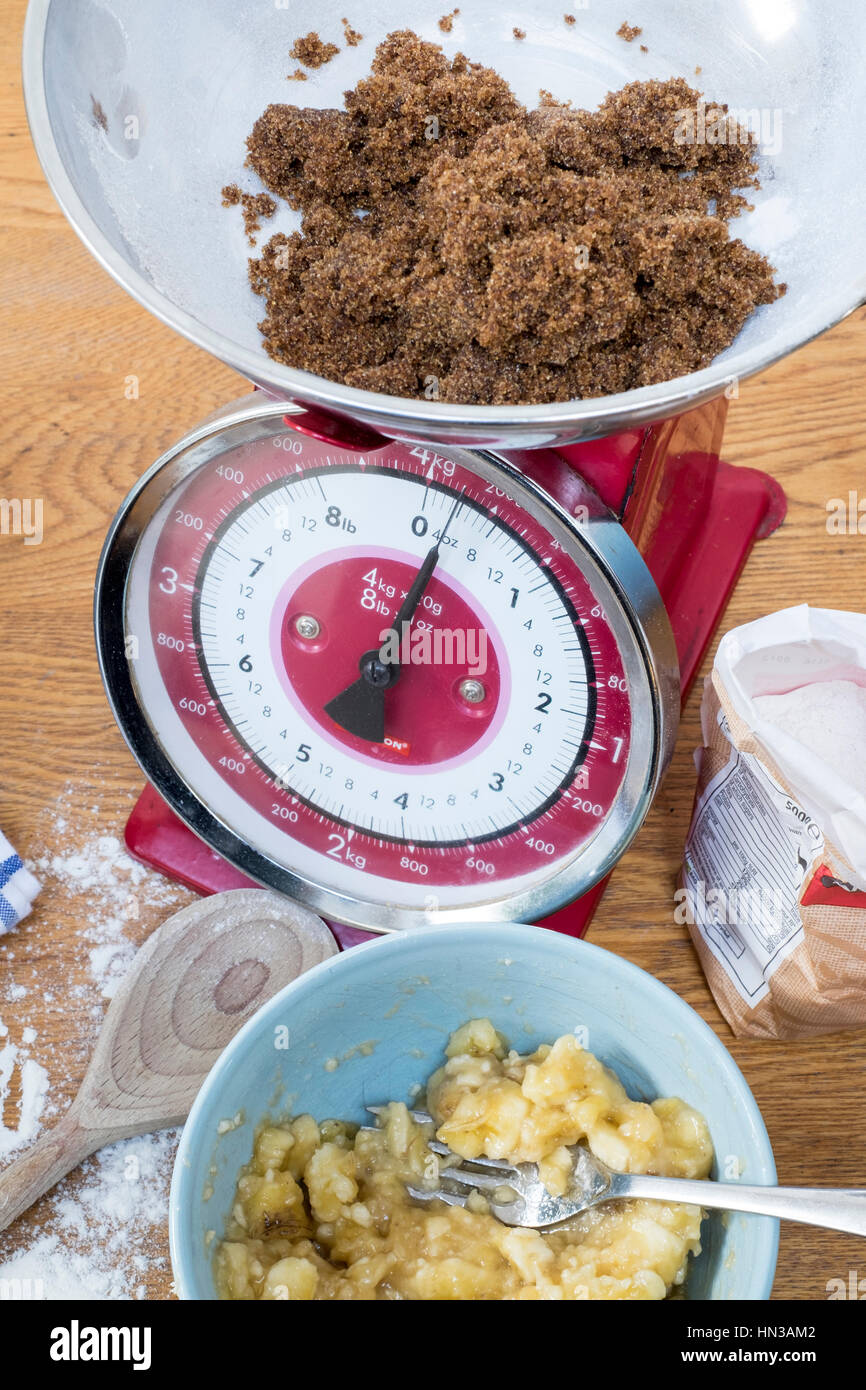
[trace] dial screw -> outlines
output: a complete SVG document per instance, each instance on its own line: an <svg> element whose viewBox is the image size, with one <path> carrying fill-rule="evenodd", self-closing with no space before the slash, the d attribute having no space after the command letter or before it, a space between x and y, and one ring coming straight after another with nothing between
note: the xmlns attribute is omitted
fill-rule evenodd
<svg viewBox="0 0 866 1390"><path fill-rule="evenodd" d="M373 687L383 689L387 688L399 677L399 671L389 666L387 662L383 661L377 651L372 651L364 655L360 664L360 668L363 678Z"/></svg>
<svg viewBox="0 0 866 1390"><path fill-rule="evenodd" d="M302 639L309 640L314 640L320 635L320 623L312 615L299 615L295 621L295 629L297 633Z"/></svg>
<svg viewBox="0 0 866 1390"><path fill-rule="evenodd" d="M487 692L483 683L476 679L470 678L466 678L459 684L459 693L463 700L470 704L478 704L484 701Z"/></svg>

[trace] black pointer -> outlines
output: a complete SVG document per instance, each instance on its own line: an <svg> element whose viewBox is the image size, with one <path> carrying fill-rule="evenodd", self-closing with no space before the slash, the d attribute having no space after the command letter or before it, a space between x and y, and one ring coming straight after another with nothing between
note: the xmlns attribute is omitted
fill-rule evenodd
<svg viewBox="0 0 866 1390"><path fill-rule="evenodd" d="M372 743L383 743L385 736L385 692L400 678L400 663L384 659L381 648L365 652L359 663L360 677L325 705L325 713L348 733ZM401 640L405 625L411 622L439 560L440 548L455 515L463 501L458 497L437 542L428 552L394 620L392 629Z"/></svg>

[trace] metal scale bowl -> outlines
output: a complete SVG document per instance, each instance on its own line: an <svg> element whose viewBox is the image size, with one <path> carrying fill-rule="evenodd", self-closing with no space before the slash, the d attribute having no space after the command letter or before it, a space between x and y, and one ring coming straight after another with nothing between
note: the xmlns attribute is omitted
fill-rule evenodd
<svg viewBox="0 0 866 1390"><path fill-rule="evenodd" d="M219 190L240 175L246 136L267 102L300 99L286 84L291 42L311 28L341 44L343 9L302 0L288 7L205 0L30 0L24 47L25 94L34 142L56 197L80 237L110 273L149 310L263 389L189 435L156 464L124 503L106 544L97 589L97 634L103 673L116 717L150 781L126 831L131 850L206 892L255 879L289 891L348 928L388 930L427 920L528 918L582 933L609 871L640 827L674 744L677 692L686 690L753 542L782 522L785 498L765 474L725 466L719 455L732 384L762 369L839 320L866 298L866 186L858 173L866 113L858 97L866 52L866 21L858 0L740 0L683 17L682 0L636 0L628 20L643 25L648 54L616 37L621 12L597 0L568 28L554 0L526 11L481 1L462 4L450 35L418 3L380 3L349 19L366 37L304 83L303 104L333 107L368 69L373 47L389 30L407 28L495 67L530 106L541 87L590 107L630 79L681 75L738 111L759 110L777 145L761 157L764 186L736 233L769 256L790 288L784 299L755 313L733 345L701 373L617 396L552 405L479 408L360 392L272 362L260 346L261 303L246 285L247 246L238 218L219 207ZM222 720L224 768L244 758L294 806L322 819L321 788L301 793L298 765L256 750L227 704L239 690L218 691L216 643L229 629L203 637L194 617L218 539L247 506L244 484L225 488L244 468L259 487L287 488L299 468L342 477L362 515L389 468L406 481L421 459L446 504L446 465L476 486L496 486L538 528L536 558L552 544L565 570L574 565L590 586L575 604L575 631L585 630L595 609L611 620L611 679L628 682L628 764L607 787L597 822L568 832L547 863L511 875L503 869L532 828L510 826L490 884L438 872L424 885L393 872L349 871L295 819L275 839L224 770L215 783L202 764L204 739L174 682L184 652ZM294 704L293 747L308 726L340 757L367 754L320 717L314 635L298 648L267 657L269 678ZM159 548L172 545L171 510L202 523L164 565L193 598L167 615L174 655L159 650ZM465 515L444 546L437 580L445 609L467 590ZM587 724L560 793L567 798L594 773ZM428 542L413 533L400 538L397 578L404 592ZM306 559L343 565L318 586L323 605L354 578L332 549ZM364 815L334 805L329 830L363 836ZM459 674L444 726L472 717ZM268 616L295 565L284 558L266 598ZM454 766L484 743L452 732ZM281 618L312 634L320 619L286 609ZM283 207L263 235L294 228L297 218ZM504 610L489 628L505 653L509 616ZM403 671L393 711L420 677ZM389 837L371 829L368 844L377 855ZM377 743L386 779L397 774ZM431 743L434 768L449 760ZM145 636L145 657L129 648Z"/></svg>

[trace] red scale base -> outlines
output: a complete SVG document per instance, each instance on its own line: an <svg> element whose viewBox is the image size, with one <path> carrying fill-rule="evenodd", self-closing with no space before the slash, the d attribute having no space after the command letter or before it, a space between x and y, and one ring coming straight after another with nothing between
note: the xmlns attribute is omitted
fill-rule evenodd
<svg viewBox="0 0 866 1390"><path fill-rule="evenodd" d="M770 535L783 522L787 506L782 488L770 477L758 471L730 466L719 459L728 401L723 397L683 416L607 438L560 449L508 454L510 459L567 507L577 487L575 473L589 483L620 520L642 553L665 602L676 639L685 698L754 543ZM141 794L126 827L126 846L135 857L202 894L257 886L198 839L148 785ZM583 936L606 886L606 879L581 898L540 924L574 936ZM311 411L286 421L293 427L322 438L334 435L334 422L321 419ZM371 933L333 923L331 927L342 949L370 938Z"/></svg>

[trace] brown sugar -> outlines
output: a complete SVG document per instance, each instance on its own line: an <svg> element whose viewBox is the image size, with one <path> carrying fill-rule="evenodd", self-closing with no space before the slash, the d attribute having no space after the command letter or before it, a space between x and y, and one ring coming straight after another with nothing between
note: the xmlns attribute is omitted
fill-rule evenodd
<svg viewBox="0 0 866 1390"><path fill-rule="evenodd" d="M641 27L631 25L624 21L617 31L617 36L630 43L640 36L643 32Z"/></svg>
<svg viewBox="0 0 866 1390"><path fill-rule="evenodd" d="M297 68L294 72L288 75L287 80L292 81L308 81L308 76L301 68Z"/></svg>
<svg viewBox="0 0 866 1390"><path fill-rule="evenodd" d="M345 43L350 47L358 46L362 41L364 36L352 27L347 18L342 18L341 22L343 26Z"/></svg>
<svg viewBox="0 0 866 1390"><path fill-rule="evenodd" d="M236 184L225 186L222 191L222 202L225 207L241 205L243 216L245 232L251 245L255 244L256 237L261 229L261 220L271 218L277 210L277 202L267 193L252 194L243 192Z"/></svg>
<svg viewBox="0 0 866 1390"><path fill-rule="evenodd" d="M555 97L553 93L546 89L540 87L539 92L539 107L546 107L571 108L573 103L569 100L561 100Z"/></svg>
<svg viewBox="0 0 866 1390"><path fill-rule="evenodd" d="M567 25L572 26L576 24L576 16L572 14L566 13L564 16L564 20Z"/></svg>
<svg viewBox="0 0 866 1390"><path fill-rule="evenodd" d="M524 40L526 37L526 31L520 29L515 27L513 30L513 35L516 40Z"/></svg>
<svg viewBox="0 0 866 1390"><path fill-rule="evenodd" d="M290 52L292 58L310 68L316 69L331 61L340 51L337 45L323 42L317 32L312 32L296 40Z"/></svg>
<svg viewBox="0 0 866 1390"><path fill-rule="evenodd" d="M453 19L461 13L458 7L451 12L441 17L438 22L438 26L443 33L451 33L453 28Z"/></svg>
<svg viewBox="0 0 866 1390"><path fill-rule="evenodd" d="M766 259L731 236L726 222L748 205L740 190L757 187L754 138L720 107L709 109L725 139L705 144L684 119L701 98L684 80L634 82L608 96L596 112L553 103L527 111L495 71L404 32L392 33L376 50L371 73L346 94L344 111L268 106L248 140L248 162L271 192L302 213L302 231L273 236L250 266L251 287L265 299L264 345L273 359L335 381L399 396L437 395L443 401L487 405L549 402L604 395L665 381L705 367L732 342L753 310L783 294Z"/></svg>

